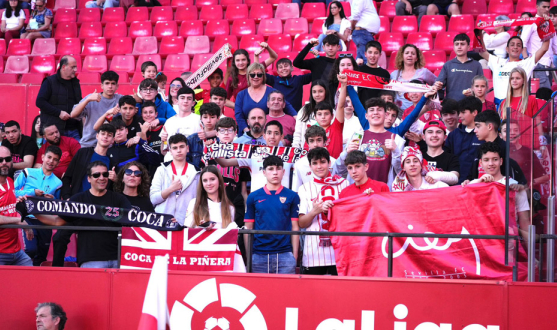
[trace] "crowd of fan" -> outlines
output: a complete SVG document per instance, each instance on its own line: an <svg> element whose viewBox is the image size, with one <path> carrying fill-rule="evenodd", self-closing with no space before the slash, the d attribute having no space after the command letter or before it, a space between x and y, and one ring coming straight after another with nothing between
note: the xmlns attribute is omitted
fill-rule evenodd
<svg viewBox="0 0 557 330"><path fill-rule="evenodd" d="M320 38L312 39L293 61L281 57L267 44L263 42L252 64L247 50L235 50L225 76L219 68L207 78L209 87L185 86L189 71L173 79L166 89L167 78L153 62L142 63L143 80L134 95L118 95L118 74L109 70L101 75L101 89L82 98L79 80L75 77L76 59L64 55L57 73L43 80L36 102L42 113L33 121L32 136L24 136L19 123L9 120L2 128L0 155L0 224L20 223L15 210L16 197L41 196L119 208L132 208L173 215L179 224L189 227L325 231L329 228L327 213L336 199L365 194L413 191L484 182L505 182L504 162L506 133L510 130L511 165L510 184L516 192L516 207L519 230L526 240L523 229L529 224L531 204L525 192L549 181L532 146L542 155L547 144L545 124L539 117L536 96L530 95L529 78L540 77L539 95L551 93L551 75L533 69L550 67L557 39L541 42L534 26L523 26L518 37L501 28L496 35L483 35L488 49L478 53L470 52L470 38L464 33L454 37L455 58L446 62L438 76L426 69L422 51L412 44L404 45L396 54L396 70L390 73L379 65L383 46L373 38L379 26L367 18L377 14L371 1L352 0L354 15L348 20L343 12L342 2L333 1ZM319 236L255 235L253 247L253 272L294 273L298 264L305 274L336 274L334 252L329 237ZM46 260L52 236L51 229L25 230L25 250L20 247L17 229L0 229L0 264L39 265ZM77 261L81 267L117 267L117 232L79 231L77 245ZM203 159L205 148L214 143L233 143L309 149L307 156L291 164L278 157L259 154L251 158ZM383 78L430 85L426 93L388 91L350 86L344 70L353 70ZM421 1L402 1L397 8L401 14L459 14L456 2L434 1L426 7ZM26 217L26 224L113 226L117 224L73 217L39 215ZM53 266L62 266L73 230L58 230L53 239ZM481 63L473 58L481 59L493 73L495 102L487 101L488 83ZM549 1L537 1L538 16L547 16L557 24L557 7L549 9ZM357 44L357 54L341 53L350 41ZM311 83L309 100L303 100L303 86ZM260 53L270 53L264 63L259 61ZM322 56L305 59L310 51ZM266 71L276 60L276 72ZM242 251L248 240L239 237ZM511 107L511 117L501 110ZM293 75L301 69L310 73ZM437 95L445 95L441 104Z"/></svg>

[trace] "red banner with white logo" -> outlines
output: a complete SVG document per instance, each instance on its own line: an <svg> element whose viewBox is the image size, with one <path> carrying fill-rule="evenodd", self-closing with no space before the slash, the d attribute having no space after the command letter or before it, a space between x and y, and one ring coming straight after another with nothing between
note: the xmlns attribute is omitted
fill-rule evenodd
<svg viewBox="0 0 557 330"><path fill-rule="evenodd" d="M369 232L412 233L490 235L505 235L505 186L498 183L491 183L398 193L382 193L338 200L332 209L330 231L351 232ZM473 279L512 280L512 265L514 261L514 241L510 242L509 258L511 262L509 266L505 266L505 240L485 239L447 239L408 237L393 238L393 277L406 278ZM389 246L387 237L345 237L333 236L332 240L339 275L385 277L388 273L388 256ZM518 233L515 218L515 212L511 210L510 229L509 233L513 235ZM521 257L527 257L519 243L518 249ZM514 210L514 193L511 197L510 208ZM519 274L527 274L521 270Z"/></svg>
<svg viewBox="0 0 557 330"><path fill-rule="evenodd" d="M132 227L124 227L122 230L121 269L151 269L156 256L169 255L169 270L210 271L234 271L235 257L237 253L237 245L238 229L228 229L206 230L202 228L186 229L174 232L153 230L148 228Z"/></svg>

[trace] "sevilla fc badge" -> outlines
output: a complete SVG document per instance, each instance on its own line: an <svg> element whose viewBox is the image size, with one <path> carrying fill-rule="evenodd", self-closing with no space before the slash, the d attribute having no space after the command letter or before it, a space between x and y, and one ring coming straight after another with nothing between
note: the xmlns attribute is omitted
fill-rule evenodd
<svg viewBox="0 0 557 330"><path fill-rule="evenodd" d="M285 203L286 201L286 197L280 197L280 199L281 203Z"/></svg>

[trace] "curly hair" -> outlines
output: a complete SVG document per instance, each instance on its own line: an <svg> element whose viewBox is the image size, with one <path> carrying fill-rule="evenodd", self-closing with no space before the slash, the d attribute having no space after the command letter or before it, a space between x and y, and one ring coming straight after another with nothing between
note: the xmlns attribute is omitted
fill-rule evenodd
<svg viewBox="0 0 557 330"><path fill-rule="evenodd" d="M419 69L425 67L425 62L423 54L420 49L418 49L415 45L411 44L406 44L397 52L395 60L395 65L397 70L402 71L404 68L404 56L403 56L406 49L410 47L414 48L415 52L416 52L417 60L414 65L415 69Z"/></svg>
<svg viewBox="0 0 557 330"><path fill-rule="evenodd" d="M132 166L136 166L142 172L141 177L141 182L137 189L138 196L141 197L149 196L150 186L151 185L149 173L146 167L142 164L136 161L132 161L124 165L119 171L117 175L117 179L114 185L114 191L116 192L123 193L124 188L124 184L123 180L125 171Z"/></svg>

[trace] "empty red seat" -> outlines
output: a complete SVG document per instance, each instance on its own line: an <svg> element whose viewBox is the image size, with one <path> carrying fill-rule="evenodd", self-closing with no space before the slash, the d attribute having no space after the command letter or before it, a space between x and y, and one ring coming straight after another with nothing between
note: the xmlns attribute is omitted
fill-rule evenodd
<svg viewBox="0 0 557 330"><path fill-rule="evenodd" d="M240 49L244 49L249 52L252 53L261 48L260 43L265 41L264 40L263 36L259 35L256 35L252 36L242 36L240 40L239 47Z"/></svg>
<svg viewBox="0 0 557 330"><path fill-rule="evenodd" d="M234 49L238 49L238 38L234 35L230 35L232 36L219 36L215 37L215 38L212 51L215 52L219 50L224 44L230 44L231 48Z"/></svg>
<svg viewBox="0 0 557 330"><path fill-rule="evenodd" d="M126 17L126 23L131 24L132 22L143 21L148 21L149 19L149 12L147 7L130 7L127 12Z"/></svg>
<svg viewBox="0 0 557 330"><path fill-rule="evenodd" d="M158 49L157 48L157 41L156 37L137 37L134 43L133 52L131 52L135 55L148 54L156 54Z"/></svg>
<svg viewBox="0 0 557 330"><path fill-rule="evenodd" d="M9 44L8 47L7 54L5 55L27 55L31 53L31 43L29 39L12 39Z"/></svg>
<svg viewBox="0 0 557 330"><path fill-rule="evenodd" d="M116 71L119 77L119 83L121 84L125 84L129 83L130 79L129 78L129 74L126 72L120 71Z"/></svg>
<svg viewBox="0 0 557 330"><path fill-rule="evenodd" d="M258 29L257 34L266 36L276 34L281 34L283 33L282 28L282 22L280 19L276 18L277 19L265 19L261 20Z"/></svg>
<svg viewBox="0 0 557 330"><path fill-rule="evenodd" d="M450 18L449 22L448 31L453 31L466 33L473 30L475 26L474 21L474 19L472 15L454 15Z"/></svg>
<svg viewBox="0 0 557 330"><path fill-rule="evenodd" d="M18 79L19 75L18 74L14 74L2 73L4 74L0 74L0 83L9 84L13 84L18 83ZM4 59L0 60L0 69L4 70L4 64L3 60Z"/></svg>
<svg viewBox="0 0 557 330"><path fill-rule="evenodd" d="M101 73L97 72L80 72L77 76L81 83L90 84L97 84L101 82L100 77Z"/></svg>
<svg viewBox="0 0 557 330"><path fill-rule="evenodd" d="M79 34L78 36L82 41L86 38L95 37L101 37L103 36L103 32L102 25L100 22L88 22L82 24L79 30Z"/></svg>
<svg viewBox="0 0 557 330"><path fill-rule="evenodd" d="M451 51L453 51L453 41L454 37L459 33L457 32L440 32L442 33L438 33L435 39L434 45L434 49L437 50L441 50L446 52L446 54L450 54Z"/></svg>
<svg viewBox="0 0 557 330"><path fill-rule="evenodd" d="M284 32L284 34L293 36L299 34L306 34L309 32L308 27L308 23L307 19L302 17L303 18L287 19L285 22L283 34Z"/></svg>
<svg viewBox="0 0 557 330"><path fill-rule="evenodd" d="M36 39L34 42L32 51L31 55L52 55L56 54L56 46L55 39L51 38L47 38L43 39Z"/></svg>
<svg viewBox="0 0 557 330"><path fill-rule="evenodd" d="M163 37L170 36L177 36L178 32L178 27L176 22L174 21L163 21L161 22L157 22L154 28L154 30L153 35L159 39Z"/></svg>
<svg viewBox="0 0 557 330"><path fill-rule="evenodd" d="M163 56L165 56L169 54L177 54L183 52L184 48L184 38L179 36L166 36L161 39L159 54Z"/></svg>
<svg viewBox="0 0 557 330"><path fill-rule="evenodd" d="M420 21L419 32L430 32L433 36L440 32L446 32L446 21L445 16L441 15L424 15Z"/></svg>
<svg viewBox="0 0 557 330"><path fill-rule="evenodd" d="M162 6L158 7L153 7L151 13L150 17L150 21L154 24L158 22L165 21L172 21L174 20L174 16L173 12L172 7L168 6Z"/></svg>
<svg viewBox="0 0 557 330"><path fill-rule="evenodd" d="M399 50L404 44L404 38L401 32L392 32L390 33L382 33L380 36L378 41L381 43L383 51L389 56L391 52L395 52Z"/></svg>
<svg viewBox="0 0 557 330"><path fill-rule="evenodd" d="M515 12L519 13L528 12L529 12L535 15L537 11L537 9L536 5L537 1L535 0L521 0L517 2L517 4ZM555 7L555 4L550 5Z"/></svg>
<svg viewBox="0 0 557 330"><path fill-rule="evenodd" d="M110 70L112 71L119 72L124 72L133 73L135 70L135 60L133 55L115 55L112 59L110 66Z"/></svg>
<svg viewBox="0 0 557 330"><path fill-rule="evenodd" d="M197 20L198 16L197 7L193 6L182 6L184 7L179 7L176 9L175 16L174 20L180 22L185 21L190 21Z"/></svg>
<svg viewBox="0 0 557 330"><path fill-rule="evenodd" d="M123 7L115 7L113 8L109 8L103 9L102 21L104 24L110 22L123 22L125 18L125 14L124 9Z"/></svg>
<svg viewBox="0 0 557 330"><path fill-rule="evenodd" d="M15 56L9 56L6 61L4 69L4 73L20 74L24 74L29 72L29 61L27 56L17 56L13 55Z"/></svg>
<svg viewBox="0 0 557 330"><path fill-rule="evenodd" d="M397 16L393 18L392 26L391 28L391 32L399 32L406 36L411 32L414 32L418 30L417 20L416 16L410 15L406 16Z"/></svg>
<svg viewBox="0 0 557 330"><path fill-rule="evenodd" d="M236 20L232 23L231 34L232 35L238 36L247 35L251 35L255 34L256 30L255 25L255 21L252 19L238 19L240 20Z"/></svg>
<svg viewBox="0 0 557 330"><path fill-rule="evenodd" d="M33 56L30 71L32 73L42 73L51 75L56 72L56 64L54 55L45 55L41 56Z"/></svg>
<svg viewBox="0 0 557 330"><path fill-rule="evenodd" d="M396 61L397 53L393 52L391 56L389 58L387 66L387 70L396 70Z"/></svg>
<svg viewBox="0 0 557 330"><path fill-rule="evenodd" d="M294 3L280 3L277 8L275 14L275 18L281 19L285 20L289 18L299 18L300 16L299 8L298 4Z"/></svg>
<svg viewBox="0 0 557 330"><path fill-rule="evenodd" d="M480 14L485 14L487 11L487 7L486 0L467 0L462 3L462 8L461 13L467 15L471 15L476 16ZM523 1L527 1L525 0L520 0Z"/></svg>
<svg viewBox="0 0 557 330"><path fill-rule="evenodd" d="M164 71L172 71L181 72L188 71L190 68L190 59L188 55L180 54L170 54L172 55L168 55L167 59L166 59L164 67Z"/></svg>
<svg viewBox="0 0 557 330"><path fill-rule="evenodd" d="M311 25L311 33L320 34L322 33L322 27L324 23L325 19L326 18L318 18L314 19Z"/></svg>
<svg viewBox="0 0 557 330"><path fill-rule="evenodd" d="M213 55L209 54L195 54L193 57L193 58L192 62L191 60L190 71L194 72L207 62L211 57Z"/></svg>
<svg viewBox="0 0 557 330"><path fill-rule="evenodd" d="M220 0L219 4L223 7L223 8L228 9L228 7L236 5L240 5L244 3L243 2L242 0Z"/></svg>
<svg viewBox="0 0 557 330"><path fill-rule="evenodd" d="M447 56L445 52L443 51L437 50L433 50L431 51L425 51L423 52L425 63L425 67L434 73L437 69L441 69L444 64L447 60Z"/></svg>
<svg viewBox="0 0 557 330"><path fill-rule="evenodd" d="M56 25L60 23L72 22L76 22L77 20L77 14L76 9L73 9L66 8L58 10L54 16L53 23L53 25Z"/></svg>
<svg viewBox="0 0 557 330"><path fill-rule="evenodd" d="M54 38L57 40L64 38L73 38L77 37L78 33L77 28L77 23L75 22L70 22L68 23L61 23L57 25L54 31Z"/></svg>
<svg viewBox="0 0 557 330"><path fill-rule="evenodd" d="M152 36L152 30L153 28L150 22L146 21L141 21L143 22L132 22L130 25L129 29L128 36L134 39L138 37L147 37Z"/></svg>
<svg viewBox="0 0 557 330"><path fill-rule="evenodd" d="M124 22L108 22L105 27L103 36L108 40L112 39L113 38L118 38L127 37L128 33L128 28L126 23Z"/></svg>
<svg viewBox="0 0 557 330"><path fill-rule="evenodd" d="M244 0L244 3L249 6L259 5L266 4L267 4L268 1L266 0Z"/></svg>
<svg viewBox="0 0 557 330"><path fill-rule="evenodd" d="M77 55L81 54L81 43L79 39L77 38L65 38L67 39L63 39L59 40L56 55Z"/></svg>
<svg viewBox="0 0 557 330"><path fill-rule="evenodd" d="M171 2L171 6L174 8L178 8L186 6L190 6L194 4L194 1L192 0L172 0Z"/></svg>
<svg viewBox="0 0 557 330"><path fill-rule="evenodd" d="M96 72L103 73L108 70L106 69L108 68L107 64L107 60L106 56L102 55L88 55L90 56L86 56L83 62L82 69L83 72Z"/></svg>
<svg viewBox="0 0 557 330"><path fill-rule="evenodd" d="M155 64L160 71L161 66L162 68L161 62L162 64L161 56L157 54L147 54L143 55L140 55L136 63L136 72L141 72L141 65L145 62L149 61L155 63Z"/></svg>
<svg viewBox="0 0 557 330"><path fill-rule="evenodd" d="M195 5L199 8L201 8L205 6L211 6L218 5L218 0L195 0Z"/></svg>
<svg viewBox="0 0 557 330"><path fill-rule="evenodd" d="M395 7L397 3L397 1L384 1L379 9L378 15L382 16L386 16L390 18L391 19L395 17L396 15L396 9Z"/></svg>
<svg viewBox="0 0 557 330"><path fill-rule="evenodd" d="M102 38L88 38L84 40L82 54L85 55L105 55L107 50L107 48L106 39Z"/></svg>
<svg viewBox="0 0 557 330"><path fill-rule="evenodd" d="M28 73L22 75L20 83L25 84L41 85L45 77L45 74L41 73Z"/></svg>
<svg viewBox="0 0 557 330"><path fill-rule="evenodd" d="M116 55L120 55L131 54L132 52L132 38L128 37L120 37L116 38L112 38L109 45L107 53L107 55L111 56Z"/></svg>
<svg viewBox="0 0 557 330"><path fill-rule="evenodd" d="M6 48L7 50L5 39L0 39L0 56L2 56L6 54Z"/></svg>
<svg viewBox="0 0 557 330"><path fill-rule="evenodd" d="M76 5L76 0L57 0L54 5L53 11L57 13L61 10L66 9L74 9L74 11L77 6Z"/></svg>
<svg viewBox="0 0 557 330"><path fill-rule="evenodd" d="M80 10L79 15L77 21L78 23L95 22L100 22L101 20L101 12L100 8L84 8Z"/></svg>
<svg viewBox="0 0 557 330"><path fill-rule="evenodd" d="M314 3L304 3L301 13L301 17L305 18L310 22L311 22L315 19L321 17L327 17L325 3L317 2Z"/></svg>
<svg viewBox="0 0 557 330"><path fill-rule="evenodd" d="M292 41L291 37L282 35L271 35L270 37L269 35L267 42L270 47L276 52L278 53L282 53L291 52L292 50Z"/></svg>
<svg viewBox="0 0 557 330"><path fill-rule="evenodd" d="M316 35L312 34L303 34L305 35L300 35L294 38L293 43L293 50L294 52L298 52L302 50L306 45L309 41L310 39L318 37Z"/></svg>
<svg viewBox="0 0 557 330"><path fill-rule="evenodd" d="M236 20L241 20L248 19L249 14L248 7L249 6L242 4L238 4L240 5L232 5L227 7L225 15L225 19L229 20L229 22L233 22Z"/></svg>
<svg viewBox="0 0 557 330"><path fill-rule="evenodd" d="M273 8L271 4L261 4L259 5L254 5L250 8L249 17L257 21L258 22L263 19L268 19L273 18Z"/></svg>
<svg viewBox="0 0 557 330"><path fill-rule="evenodd" d="M384 32L390 32L390 21L389 17L385 16L379 16L380 18L380 28L378 34L380 34ZM317 32L312 32L315 33ZM321 33L323 32L318 32Z"/></svg>
<svg viewBox="0 0 557 330"><path fill-rule="evenodd" d="M205 54L210 53L210 42L208 36L193 36L187 38L185 43L185 47L182 53L189 54Z"/></svg>
<svg viewBox="0 0 557 330"><path fill-rule="evenodd" d="M189 36L194 36L203 35L204 33L203 23L200 21L195 20L197 21L183 21L180 27L179 35L185 38Z"/></svg>
<svg viewBox="0 0 557 330"><path fill-rule="evenodd" d="M206 22L212 20L221 20L223 17L223 11L222 6L218 5L213 5L215 6L206 6L202 7L199 15L199 19L205 23Z"/></svg>
<svg viewBox="0 0 557 330"><path fill-rule="evenodd" d="M433 39L431 34L427 32L413 32L408 35L406 43L415 45L417 48L423 51L433 49Z"/></svg>
<svg viewBox="0 0 557 330"><path fill-rule="evenodd" d="M213 38L220 35L229 35L230 31L229 24L227 20L210 20L212 21L208 21L206 26L205 35L210 36L208 37Z"/></svg>
<svg viewBox="0 0 557 330"><path fill-rule="evenodd" d="M502 15L507 15L514 12L514 5L512 0L490 0L489 2L488 9L488 13L490 13Z"/></svg>

